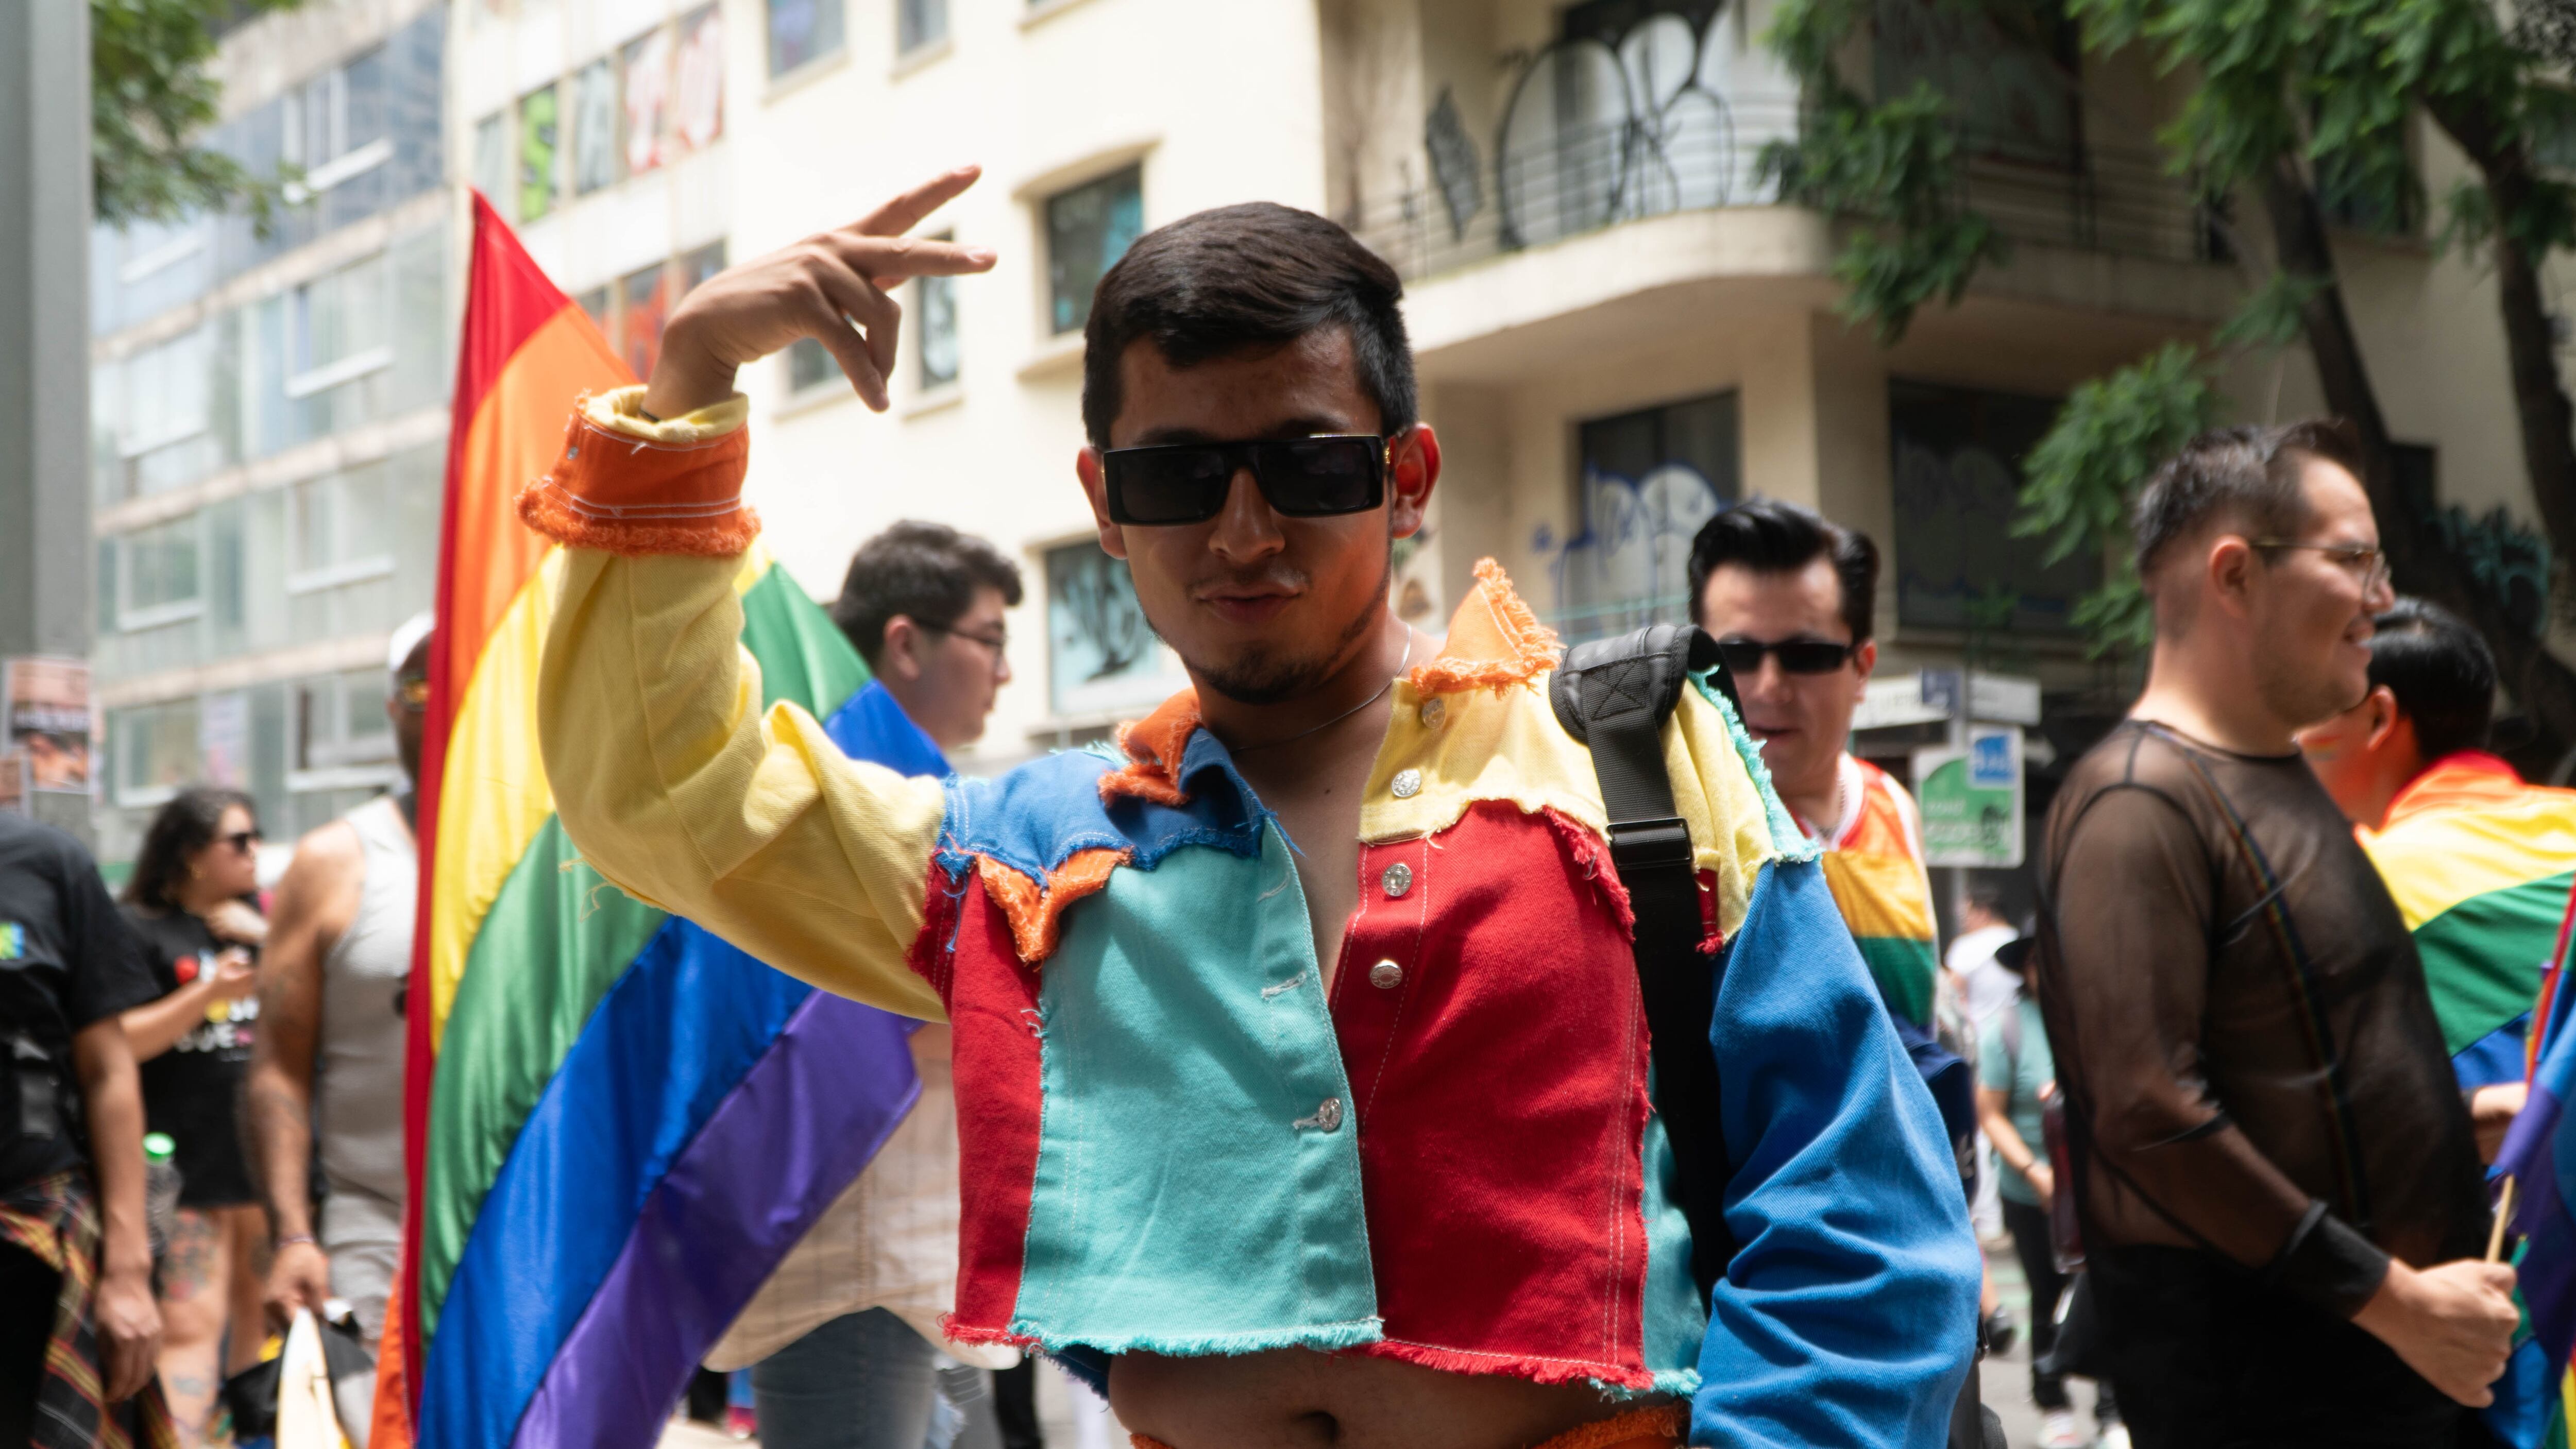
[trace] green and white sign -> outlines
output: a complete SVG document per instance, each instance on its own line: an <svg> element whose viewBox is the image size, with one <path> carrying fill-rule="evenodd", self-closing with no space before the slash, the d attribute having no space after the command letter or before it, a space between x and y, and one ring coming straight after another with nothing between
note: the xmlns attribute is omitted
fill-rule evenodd
<svg viewBox="0 0 2576 1449"><path fill-rule="evenodd" d="M1972 727L1966 749L1943 747L1916 751L1912 757L1915 792L1920 811L1927 865L1999 869L2019 866L2024 858L2023 737L2020 727Z"/></svg>

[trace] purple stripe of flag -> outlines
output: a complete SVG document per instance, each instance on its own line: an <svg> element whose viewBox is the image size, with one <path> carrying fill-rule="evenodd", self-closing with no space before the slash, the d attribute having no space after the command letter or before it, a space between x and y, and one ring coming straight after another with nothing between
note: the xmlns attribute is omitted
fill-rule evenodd
<svg viewBox="0 0 2576 1449"><path fill-rule="evenodd" d="M655 1442L694 1366L743 1309L786 1253L875 1154L919 1096L907 1039L915 1023L818 990L793 1016L773 1046L730 1093L651 1194L624 1249L546 1373L512 1440L517 1449L625 1448Z"/></svg>

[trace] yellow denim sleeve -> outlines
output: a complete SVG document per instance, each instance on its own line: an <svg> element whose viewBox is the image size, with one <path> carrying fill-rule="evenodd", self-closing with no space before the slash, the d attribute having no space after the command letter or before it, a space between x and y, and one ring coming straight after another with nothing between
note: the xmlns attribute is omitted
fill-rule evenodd
<svg viewBox="0 0 2576 1449"><path fill-rule="evenodd" d="M923 921L928 872L945 808L941 785L846 758L805 710L783 702L763 713L758 665L738 643L744 617L734 585L739 557L616 554L570 548L538 682L540 741L559 816L572 841L602 876L639 899L695 922L773 966L824 989L915 1018L945 1020L939 997L906 961ZM607 423L605 399L593 399L592 420Z"/></svg>

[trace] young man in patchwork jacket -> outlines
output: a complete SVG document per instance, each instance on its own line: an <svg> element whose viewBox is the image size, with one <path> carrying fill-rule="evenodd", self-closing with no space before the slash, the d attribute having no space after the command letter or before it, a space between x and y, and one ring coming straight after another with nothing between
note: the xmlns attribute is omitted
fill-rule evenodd
<svg viewBox="0 0 2576 1449"><path fill-rule="evenodd" d="M1103 751L1053 755L993 781L915 780L848 759L792 705L762 713L733 589L758 526L738 497L748 442L734 370L805 335L822 340L872 407L886 405L903 277L986 270L990 251L903 235L975 178L968 168L700 287L674 315L652 383L587 400L556 470L522 497L522 515L571 549L540 686L545 758L565 826L606 878L823 987L953 1027L963 1195L956 1337L1041 1349L1100 1381L1139 1443L1185 1449L1940 1444L1972 1350L1977 1255L1935 1110L1891 1029L1816 863L1709 678L1688 686L1662 740L1702 892L1726 1165L1724 1274L1701 1293L1665 1122L1653 1106L1630 902L1605 848L1606 815L1591 759L1550 711L1554 642L1489 562L1441 643L1387 609L1391 542L1418 530L1442 460L1420 420L1394 273L1330 221L1263 203L1203 212L1146 235L1100 283L1088 324L1079 476L1107 551L1128 561L1144 611L1194 682Z"/></svg>

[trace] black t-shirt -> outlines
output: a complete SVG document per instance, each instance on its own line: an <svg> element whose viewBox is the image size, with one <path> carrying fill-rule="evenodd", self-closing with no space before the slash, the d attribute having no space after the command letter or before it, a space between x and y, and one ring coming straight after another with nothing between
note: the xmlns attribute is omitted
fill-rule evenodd
<svg viewBox="0 0 2576 1449"><path fill-rule="evenodd" d="M0 1192L87 1161L88 1149L71 1049L73 1036L87 1026L154 999L159 993L88 852L72 836L13 812L0 810Z"/></svg>
<svg viewBox="0 0 2576 1449"><path fill-rule="evenodd" d="M217 1207L256 1201L237 1124L240 1089L252 1052L256 997L217 1002L167 1051L141 1064L141 1079L149 1129L169 1134L176 1144L173 1159L181 1174L180 1204L191 1207ZM182 911L155 913L129 905L126 916L142 943L144 957L164 996L214 969L216 957L225 949L201 919Z"/></svg>

